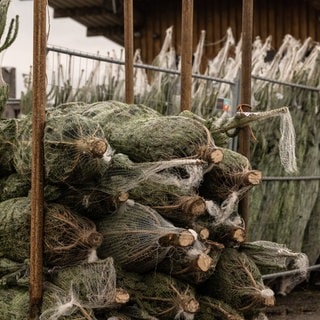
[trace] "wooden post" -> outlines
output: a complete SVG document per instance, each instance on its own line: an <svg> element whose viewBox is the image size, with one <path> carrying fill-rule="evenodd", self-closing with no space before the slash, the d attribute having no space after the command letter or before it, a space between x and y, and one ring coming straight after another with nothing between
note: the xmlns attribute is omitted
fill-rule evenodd
<svg viewBox="0 0 320 320"><path fill-rule="evenodd" d="M192 67L193 45L193 0L182 0L182 16L181 39L181 100L180 107L181 111L186 110L190 110L192 103Z"/></svg>
<svg viewBox="0 0 320 320"><path fill-rule="evenodd" d="M134 74L133 71L133 57L134 53L133 36L133 0L124 0L124 35L125 57L125 101L129 104L134 103L133 79Z"/></svg>
<svg viewBox="0 0 320 320"><path fill-rule="evenodd" d="M240 106L243 111L251 111L251 83L252 61L252 42L253 20L253 0L243 0L242 11L242 55L241 78L241 85ZM250 127L246 126L240 130L239 135L239 152L245 156L250 160ZM247 195L239 202L239 212L243 218L246 226L247 235L248 233L249 202L248 195Z"/></svg>
<svg viewBox="0 0 320 320"><path fill-rule="evenodd" d="M33 12L34 18L33 29L33 98L32 121L32 162L31 185L31 213L30 236L30 287L29 291L30 297L29 320L39 319L41 308L43 289L43 281L42 277L43 267L43 242L44 220L44 154L43 140L45 121L46 89L46 14L47 0L35 0Z"/></svg>

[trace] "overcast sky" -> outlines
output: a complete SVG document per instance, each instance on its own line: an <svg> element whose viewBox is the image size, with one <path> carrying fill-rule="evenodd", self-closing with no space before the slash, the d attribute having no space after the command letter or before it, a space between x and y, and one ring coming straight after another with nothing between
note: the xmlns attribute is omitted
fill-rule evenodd
<svg viewBox="0 0 320 320"><path fill-rule="evenodd" d="M17 15L19 15L20 25L17 38L13 44L5 51L2 65L6 67L16 67L17 89L17 98L20 98L20 92L24 90L22 73L28 73L33 60L33 1L27 0L11 0L7 21ZM85 27L69 18L53 18L53 11L49 6L47 21L47 32L49 32L47 43L49 44L91 53L96 53L99 51L101 55L107 55L107 52L114 49L120 52L120 48L118 45L104 37L87 37Z"/></svg>

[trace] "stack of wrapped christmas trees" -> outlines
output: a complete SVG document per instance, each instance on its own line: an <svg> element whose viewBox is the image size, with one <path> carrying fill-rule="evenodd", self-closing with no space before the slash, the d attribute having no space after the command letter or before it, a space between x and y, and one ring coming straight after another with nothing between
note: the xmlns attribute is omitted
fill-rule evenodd
<svg viewBox="0 0 320 320"><path fill-rule="evenodd" d="M255 114L238 113L205 120L188 111L175 116L165 116L144 105L130 105L115 101L107 101L92 104L70 103L46 110L46 122L44 134L45 215L44 228L44 281L42 309L40 319L171 319L255 319L265 317L266 308L275 304L275 293L264 283L262 275L279 270L306 267L308 260L304 253L294 252L282 244L265 241L248 242L247 228L238 210L238 204L251 188L258 186L262 178L261 172L253 168L246 157L229 148L230 135L250 123L289 112L286 108ZM19 119L1 120L0 125L0 311L4 319L27 319L29 300L30 209L32 124L30 116Z"/></svg>

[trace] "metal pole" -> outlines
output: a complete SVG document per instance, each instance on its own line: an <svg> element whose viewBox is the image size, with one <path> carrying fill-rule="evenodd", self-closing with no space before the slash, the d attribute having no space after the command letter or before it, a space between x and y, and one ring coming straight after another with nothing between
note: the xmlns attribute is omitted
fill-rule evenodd
<svg viewBox="0 0 320 320"><path fill-rule="evenodd" d="M124 0L124 34L125 56L125 97L126 103L131 104L129 103L134 103L133 80L133 59L134 51L133 53L134 48L133 41L133 0Z"/></svg>
<svg viewBox="0 0 320 320"><path fill-rule="evenodd" d="M46 82L46 9L47 1L43 0L35 0L33 12L34 18L33 29L33 99L32 122L32 162L31 185L31 213L30 236L30 287L29 291L30 297L29 320L39 319L41 309L43 284L42 274L43 270L43 241L44 219L44 169L43 140L45 120L46 90L45 84Z"/></svg>
<svg viewBox="0 0 320 320"><path fill-rule="evenodd" d="M252 61L252 41L253 19L253 0L243 0L242 11L242 55L241 78L241 84L240 105L243 112L250 111L251 107L251 83ZM245 156L250 160L250 127L246 126L240 130L239 135L239 152ZM248 233L249 202L248 195L247 195L239 202L239 212L243 218L246 226L247 235Z"/></svg>
<svg viewBox="0 0 320 320"><path fill-rule="evenodd" d="M180 107L181 111L186 110L190 110L192 102L191 90L192 84L192 66L193 44L192 40L193 36L193 0L182 0L182 15L181 38L181 100Z"/></svg>
<svg viewBox="0 0 320 320"><path fill-rule="evenodd" d="M305 271L300 269L295 269L293 270L289 270L276 273L270 274L262 275L262 279L265 280L271 279L279 277L288 276L297 274L302 273ZM314 265L307 268L307 272L308 271L320 270L320 264L316 265Z"/></svg>

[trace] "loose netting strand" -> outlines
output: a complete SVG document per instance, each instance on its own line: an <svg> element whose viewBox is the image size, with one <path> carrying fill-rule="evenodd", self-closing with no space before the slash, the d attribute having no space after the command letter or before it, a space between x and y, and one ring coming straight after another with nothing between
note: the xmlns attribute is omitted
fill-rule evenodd
<svg viewBox="0 0 320 320"><path fill-rule="evenodd" d="M280 159L285 171L289 173L292 173L297 171L296 155L295 150L295 143L296 143L294 126L292 120L290 112L289 111L281 115L280 120L280 130L281 136L279 142L279 151Z"/></svg>
<svg viewBox="0 0 320 320"><path fill-rule="evenodd" d="M190 190L201 180L203 171L206 166L206 163L198 159L177 159L149 162L133 162L127 155L121 154L115 154L110 162L108 169L102 177L101 176L100 183L95 187L109 194L117 194L120 192L127 192L145 182L152 181L157 181L160 183L168 185L173 185ZM186 175L182 176L181 171Z"/></svg>
<svg viewBox="0 0 320 320"><path fill-rule="evenodd" d="M44 292L41 312L39 316L39 320L97 320L92 309L82 306L77 296L77 292L73 289L66 291L55 285L49 282L44 282Z"/></svg>

